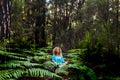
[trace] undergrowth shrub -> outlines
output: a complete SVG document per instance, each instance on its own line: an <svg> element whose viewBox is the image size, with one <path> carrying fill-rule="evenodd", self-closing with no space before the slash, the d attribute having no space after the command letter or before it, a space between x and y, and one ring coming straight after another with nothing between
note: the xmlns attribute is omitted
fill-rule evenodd
<svg viewBox="0 0 120 80"><path fill-rule="evenodd" d="M23 53L17 53L7 52L4 50L0 50L0 64L1 62L0 67L0 80L8 80L12 79L13 80L18 80L16 79L20 80L20 79L22 80L27 77L28 77L28 76L33 78L35 79L39 79L39 80L46 76L48 76L50 78L60 78L62 77L58 75L53 72L52 72L48 70L43 67L44 65L41 63L48 61L50 58L49 59L50 55L47 55L49 54L39 50L34 51L36 50L33 51L31 49L30 51L28 50L24 50Z"/></svg>
<svg viewBox="0 0 120 80"><path fill-rule="evenodd" d="M96 76L93 70L85 65L82 60L82 58L81 58L84 53L85 50L86 52L86 49L74 49L67 51L69 52L65 54L63 53L65 60L69 60L69 63L63 67L59 68L54 65L54 64L51 60L51 56L53 56L49 53L48 53L51 48L42 48L37 50L33 49L29 50L26 49L19 53L6 52L5 50L0 50L0 58L1 56L0 63L1 61L0 70L0 80L11 80L9 79L16 80L24 80L28 79L39 80L51 79L60 80L68 79L69 80L96 80Z"/></svg>

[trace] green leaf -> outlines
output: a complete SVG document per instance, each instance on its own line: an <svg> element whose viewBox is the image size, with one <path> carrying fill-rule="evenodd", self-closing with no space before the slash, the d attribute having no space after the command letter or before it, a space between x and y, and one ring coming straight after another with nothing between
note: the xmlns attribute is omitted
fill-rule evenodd
<svg viewBox="0 0 120 80"><path fill-rule="evenodd" d="M26 71L29 76L34 76L43 77L44 76L55 77L62 78L60 76L47 70L36 68L30 68L32 69L27 69Z"/></svg>

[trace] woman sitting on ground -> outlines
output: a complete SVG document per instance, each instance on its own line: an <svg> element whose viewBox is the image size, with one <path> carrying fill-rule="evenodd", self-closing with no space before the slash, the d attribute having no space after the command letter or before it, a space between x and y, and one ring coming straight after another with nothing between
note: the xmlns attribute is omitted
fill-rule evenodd
<svg viewBox="0 0 120 80"><path fill-rule="evenodd" d="M55 47L53 50L52 60L58 67L62 67L68 63L68 61L64 61L64 59L62 55L62 49L59 47Z"/></svg>

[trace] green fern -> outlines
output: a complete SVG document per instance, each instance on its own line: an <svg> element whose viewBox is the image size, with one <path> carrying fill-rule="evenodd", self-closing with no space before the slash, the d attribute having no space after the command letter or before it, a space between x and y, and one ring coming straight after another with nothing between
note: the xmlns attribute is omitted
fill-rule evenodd
<svg viewBox="0 0 120 80"><path fill-rule="evenodd" d="M16 53L9 52L1 50L0 51L0 55L14 55L23 56L23 55Z"/></svg>
<svg viewBox="0 0 120 80"><path fill-rule="evenodd" d="M38 51L33 53L34 54L37 56L45 56L49 54L42 51Z"/></svg>
<svg viewBox="0 0 120 80"><path fill-rule="evenodd" d="M32 63L28 61L20 61L21 65L27 67L31 67L40 66L38 67L42 66L42 64L34 63Z"/></svg>
<svg viewBox="0 0 120 80"><path fill-rule="evenodd" d="M21 69L13 70L14 69L4 70L0 71L0 80L7 80L13 78L17 79L22 76L24 75L25 77L25 75L28 76L28 75L32 77L36 76L37 77L41 77L48 76L54 78L55 77L60 78L62 78L54 73L50 72L50 71L38 68L29 68L31 69L27 69L25 70Z"/></svg>
<svg viewBox="0 0 120 80"><path fill-rule="evenodd" d="M72 49L67 51L70 53L78 53L76 54L81 53L82 53L88 49Z"/></svg>
<svg viewBox="0 0 120 80"><path fill-rule="evenodd" d="M91 80L96 80L96 76L93 70L89 68L88 68L86 72L86 77L87 75L90 79Z"/></svg>
<svg viewBox="0 0 120 80"><path fill-rule="evenodd" d="M72 53L70 53L69 55L68 53L66 60L69 60L69 63L72 64L77 64L81 65L83 63L81 57L80 59L80 55Z"/></svg>
<svg viewBox="0 0 120 80"><path fill-rule="evenodd" d="M1 68L0 75L0 80L4 80L8 79L6 80L14 79L18 79L19 77L26 76L34 77L38 77L42 78L43 77L48 76L52 78L61 78L61 76L57 75L57 74L47 70L45 70L46 68L44 67L46 64L46 67L48 67L48 62L44 63L44 64L43 66L43 62L42 64L40 64L41 60L47 61L47 57L49 56L49 60L51 57L52 56L47 54L47 53L40 51L39 53L35 52L33 54L33 51L30 53L34 55L30 55L25 53L21 54L8 52L4 51L1 50L0 52L0 56L1 55L5 57L8 57L9 59L9 60L8 62L5 58L5 62L0 65L0 70ZM3 70L3 69L7 69L8 70ZM41 69L42 67L43 69Z"/></svg>
<svg viewBox="0 0 120 80"><path fill-rule="evenodd" d="M12 59L22 60L26 60L25 56L21 54L8 52L0 50L0 55L11 58Z"/></svg>
<svg viewBox="0 0 120 80"><path fill-rule="evenodd" d="M19 69L17 70L10 71L13 73L11 73L14 78L17 79L23 75L24 73L25 75L25 71L20 69L19 71Z"/></svg>
<svg viewBox="0 0 120 80"><path fill-rule="evenodd" d="M7 70L4 70L0 71L0 80L5 80L7 78L11 77L11 75L9 75L9 71Z"/></svg>
<svg viewBox="0 0 120 80"><path fill-rule="evenodd" d="M8 55L6 56L12 58L10 59L22 60L28 60L26 58L17 56L12 55Z"/></svg>
<svg viewBox="0 0 120 80"><path fill-rule="evenodd" d="M56 66L54 62L50 61L47 61L43 63L43 67L46 69L50 70L55 68Z"/></svg>
<svg viewBox="0 0 120 80"><path fill-rule="evenodd" d="M52 49L52 47L50 46L46 47L44 47L37 50L38 51L42 51L47 53L48 51Z"/></svg>
<svg viewBox="0 0 120 80"><path fill-rule="evenodd" d="M68 64L68 68L72 68L79 69L79 66L76 64Z"/></svg>
<svg viewBox="0 0 120 80"><path fill-rule="evenodd" d="M67 76L69 73L67 70L69 68L67 66L63 66L65 67L57 68L55 71L56 74L60 74L61 75L62 74Z"/></svg>
<svg viewBox="0 0 120 80"><path fill-rule="evenodd" d="M46 57L44 56L34 56L33 59L38 62L38 61L42 60L46 60Z"/></svg>
<svg viewBox="0 0 120 80"><path fill-rule="evenodd" d="M16 70L10 69L8 70L4 70L0 71L0 80L7 80L12 78L16 78L16 79L24 74L24 70L18 70L20 69Z"/></svg>
<svg viewBox="0 0 120 80"><path fill-rule="evenodd" d="M66 56L70 58L74 58L78 57L78 53L70 53Z"/></svg>
<svg viewBox="0 0 120 80"><path fill-rule="evenodd" d="M20 65L21 64L17 62L13 60L14 61L10 61L6 62L5 63L0 65L1 68L14 68L22 66Z"/></svg>
<svg viewBox="0 0 120 80"><path fill-rule="evenodd" d="M56 74L51 72L47 70L36 68L30 68L32 69L28 69L26 70L28 75L31 76L38 76L42 77L46 76L55 77L62 78L60 76L56 75Z"/></svg>
<svg viewBox="0 0 120 80"><path fill-rule="evenodd" d="M0 65L1 68L22 68L24 66L25 67L29 67L42 66L41 64L36 63L32 63L28 61L24 61L14 60L10 60L12 61L8 61L3 64Z"/></svg>
<svg viewBox="0 0 120 80"><path fill-rule="evenodd" d="M96 76L93 70L84 65L81 65L76 63L74 64L68 64L68 69L75 69L76 71L75 72L77 73L74 73L78 75L77 76L80 80L87 80L85 79L86 75L90 80L96 80ZM74 74L70 76L75 76ZM77 79L75 77L73 78Z"/></svg>

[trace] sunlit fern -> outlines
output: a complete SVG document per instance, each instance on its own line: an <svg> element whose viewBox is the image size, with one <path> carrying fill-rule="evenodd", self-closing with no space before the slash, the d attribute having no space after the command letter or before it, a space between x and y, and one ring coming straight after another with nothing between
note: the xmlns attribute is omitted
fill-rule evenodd
<svg viewBox="0 0 120 80"><path fill-rule="evenodd" d="M55 68L56 66L54 62L50 61L47 61L43 63L43 67L48 70L56 69Z"/></svg>
<svg viewBox="0 0 120 80"><path fill-rule="evenodd" d="M28 54L23 55L25 54L13 53L4 51L0 51L0 56L2 55L4 57L8 57L11 59L7 60L5 59L7 58L3 58L4 62L3 61L0 65L0 71L1 69L0 74L0 80L18 79L20 77L26 76L33 77L38 77L42 78L43 77L48 76L52 78L56 77L60 78L61 77L53 72L49 71L44 68L43 69L43 64L38 63L42 61L40 60L43 60L43 57L45 60L46 53L44 56L43 54L38 56L34 55L30 56L32 55L25 56ZM33 59L37 59L38 57L38 60L35 60Z"/></svg>
<svg viewBox="0 0 120 80"><path fill-rule="evenodd" d="M69 73L68 68L67 66L63 66L65 67L57 68L55 71L55 73L61 75L66 75L66 77Z"/></svg>
<svg viewBox="0 0 120 80"><path fill-rule="evenodd" d="M0 55L8 58L21 60L27 60L26 57L27 56L21 55L23 54L9 52L4 51L0 50Z"/></svg>
<svg viewBox="0 0 120 80"><path fill-rule="evenodd" d="M27 71L27 75L28 74L31 76L38 76L42 77L46 76L55 77L62 78L60 76L56 75L56 74L51 72L47 70L36 68L33 68L25 70Z"/></svg>
<svg viewBox="0 0 120 80"><path fill-rule="evenodd" d="M11 69L5 70L0 71L0 80L7 80L12 78L17 79L22 76L25 75L23 76L27 75L25 76L30 76L35 77L33 76L37 77L41 77L48 76L54 78L55 77L62 78L54 73L50 72L50 71L38 68L31 68L29 69L15 69L17 70L13 69L15 70Z"/></svg>
<svg viewBox="0 0 120 80"><path fill-rule="evenodd" d="M5 80L13 78L17 78L16 79L24 74L25 71L21 70L17 69L19 70L8 69L10 70L4 70L0 71L0 80Z"/></svg>
<svg viewBox="0 0 120 80"><path fill-rule="evenodd" d="M89 77L90 80L96 80L96 76L93 70L86 66L81 64L81 65L77 63L71 64L71 63L68 64L64 66L64 67L58 68L55 71L56 74L58 74L58 75L65 75L65 76L69 76L72 79L74 80L80 79L80 80L86 80L85 78L87 77ZM79 76L79 77L78 76ZM78 77L78 78L77 78Z"/></svg>
<svg viewBox="0 0 120 80"><path fill-rule="evenodd" d="M41 66L41 64L36 63L32 63L28 61L24 61L14 60L10 60L12 61L8 61L2 64L0 64L0 68L17 68L30 67Z"/></svg>

